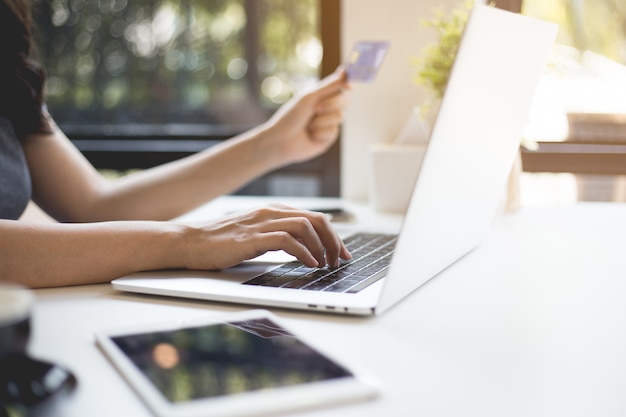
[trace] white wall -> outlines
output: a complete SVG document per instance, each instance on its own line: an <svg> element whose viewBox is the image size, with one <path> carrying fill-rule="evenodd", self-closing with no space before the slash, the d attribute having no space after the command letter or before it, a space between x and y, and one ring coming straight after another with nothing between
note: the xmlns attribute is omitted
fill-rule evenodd
<svg viewBox="0 0 626 417"><path fill-rule="evenodd" d="M370 144L390 141L398 132L414 106L419 105L426 97L426 91L421 87L413 84L412 79L411 58L419 56L427 45L435 41L435 34L432 29L424 28L423 21L432 17L436 8L447 10L465 4L465 0L342 0L342 50L346 57L356 40L391 40L391 46L374 84L354 85L351 95L351 101L347 110L342 137L341 184L341 196L349 200L364 201L368 199L368 179L370 174L368 154L368 148Z"/></svg>

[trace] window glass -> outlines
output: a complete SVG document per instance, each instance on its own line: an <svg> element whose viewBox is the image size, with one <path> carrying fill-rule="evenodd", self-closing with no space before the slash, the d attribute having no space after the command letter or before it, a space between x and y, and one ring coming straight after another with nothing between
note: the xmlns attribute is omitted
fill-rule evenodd
<svg viewBox="0 0 626 417"><path fill-rule="evenodd" d="M318 79L322 53L319 31L318 0L37 0L35 5L38 34L39 54L47 73L47 103L57 122L68 132L94 128L106 133L131 134L142 129L162 134L211 135L217 128L236 131L263 121L298 89Z"/></svg>
<svg viewBox="0 0 626 417"><path fill-rule="evenodd" d="M622 0L523 0L523 14L556 22L561 27L551 66L542 84L534 113L537 131L533 132L536 140L626 141L626 77L626 3Z"/></svg>

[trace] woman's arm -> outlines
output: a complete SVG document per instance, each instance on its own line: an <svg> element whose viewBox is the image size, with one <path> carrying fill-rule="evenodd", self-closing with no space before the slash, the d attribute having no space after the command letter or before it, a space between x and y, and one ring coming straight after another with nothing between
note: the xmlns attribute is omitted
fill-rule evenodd
<svg viewBox="0 0 626 417"><path fill-rule="evenodd" d="M345 74L340 71L321 81L317 88L288 102L266 123L248 132L192 156L110 182L104 180L74 147L60 130L54 126L53 133L29 136L24 142L24 148L32 176L34 200L49 214L61 221L84 222L128 219L165 220L178 216L220 195L234 191L258 176L284 165L309 159L326 151L336 141L346 102L346 87Z"/></svg>
<svg viewBox="0 0 626 417"><path fill-rule="evenodd" d="M215 221L194 225L157 221L177 216L219 195L232 191L259 175L283 165L311 158L327 150L337 138L345 100L345 75L340 72L323 80L316 89L291 101L265 124L229 141L187 158L111 182L105 181L55 125L51 134L32 135L24 139L23 146L31 174L34 200L48 213L59 220L78 223L33 224L23 221L0 221L0 279L16 281L32 287L44 287L105 282L136 271L170 268L202 269L223 269L272 250L284 250L308 266L337 265L340 257L348 259L350 255L324 215L277 205L234 215Z"/></svg>
<svg viewBox="0 0 626 417"><path fill-rule="evenodd" d="M149 221L125 221L72 224L53 223L35 224L20 221L0 220L0 279L20 283L34 288L107 282L117 277L138 271L171 268L210 270L227 268L271 250L285 250L308 266L338 265L339 258L349 259L350 255L324 215L276 205L229 216L209 223L194 225Z"/></svg>

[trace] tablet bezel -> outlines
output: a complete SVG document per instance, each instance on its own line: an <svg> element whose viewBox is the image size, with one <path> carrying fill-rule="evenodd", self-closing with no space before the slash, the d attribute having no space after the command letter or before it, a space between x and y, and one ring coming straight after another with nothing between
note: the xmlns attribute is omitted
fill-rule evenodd
<svg viewBox="0 0 626 417"><path fill-rule="evenodd" d="M96 333L96 341L99 347L145 403L159 417L195 417L204 416L227 417L261 415L295 411L327 406L373 398L379 391L372 379L365 376L335 356L330 355L318 346L294 332L286 326L273 314L264 310L252 310L239 313L229 314L181 322L159 323L122 329L114 329ZM343 367L349 372L350 376L297 385L252 391L234 395L196 399L183 403L171 403L158 389L134 364L131 360L113 341L113 337L160 331L168 331L203 326L207 326L261 318L267 318L289 331L299 340L323 356Z"/></svg>

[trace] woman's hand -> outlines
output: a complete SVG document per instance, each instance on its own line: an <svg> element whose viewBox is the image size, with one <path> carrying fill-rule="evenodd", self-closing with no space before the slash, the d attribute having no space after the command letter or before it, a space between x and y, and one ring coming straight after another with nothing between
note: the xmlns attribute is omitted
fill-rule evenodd
<svg viewBox="0 0 626 417"><path fill-rule="evenodd" d="M339 265L339 259L351 259L350 254L324 214L320 213L297 209L278 204L246 212L233 214L207 225L191 227L185 237L184 249L189 260L185 267L192 269L210 270L227 268L258 256L268 251L283 250L297 258L302 263L310 267L320 267L327 264L335 267Z"/></svg>
<svg viewBox="0 0 626 417"><path fill-rule="evenodd" d="M338 137L343 119L343 111L347 104L349 87L345 70L340 69L323 79L314 90L295 97L280 108L266 124L270 138L271 148L280 155L284 165L307 160L317 156L328 150Z"/></svg>

